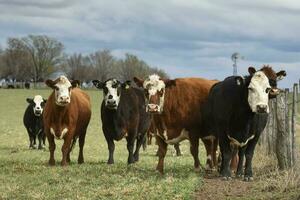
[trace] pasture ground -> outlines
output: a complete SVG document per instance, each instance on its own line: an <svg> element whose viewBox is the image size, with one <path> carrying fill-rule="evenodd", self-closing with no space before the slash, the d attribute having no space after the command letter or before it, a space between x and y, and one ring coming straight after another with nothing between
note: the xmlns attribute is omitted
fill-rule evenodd
<svg viewBox="0 0 300 200"><path fill-rule="evenodd" d="M115 158L115 165L106 165L108 152L106 143L102 133L99 114L101 98L101 92L92 90L87 91L91 98L92 104L92 118L88 130L84 151L85 163L81 165L77 165L78 147L76 146L71 155L71 165L63 168L60 166L62 141L58 141L55 155L57 163L55 167L49 167L47 163L49 156L48 147L44 150L30 150L28 137L22 121L23 115L27 104L25 98L40 94L47 98L51 90L7 90L1 89L0 95L0 199L296 199L300 193L300 178L295 169L285 172L279 172L276 168L276 160L265 156L260 153L256 153L254 171L257 178L255 182L248 183L235 179L230 182L222 181L214 175L206 175L194 172L193 167L193 160L189 152L189 142L183 142L181 147L184 157L173 157L174 151L170 146L165 162L165 176L160 176L155 170L157 159L155 152L157 147L153 145L148 147L146 151L141 150L140 161L133 165L127 167L127 152L125 140L116 143ZM200 151L201 162L204 163L205 155L202 145Z"/></svg>

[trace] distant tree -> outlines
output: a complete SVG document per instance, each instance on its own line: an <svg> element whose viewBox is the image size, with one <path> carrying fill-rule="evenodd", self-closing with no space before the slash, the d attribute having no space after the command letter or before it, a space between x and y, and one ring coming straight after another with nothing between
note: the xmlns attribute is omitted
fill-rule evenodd
<svg viewBox="0 0 300 200"><path fill-rule="evenodd" d="M83 81L91 79L91 77L93 73L91 70L92 70L92 67L90 66L89 59L87 56L83 56L83 55L79 53L79 54L74 53L74 54L68 57L67 60L66 64L67 66L67 70L66 70L69 77L69 78Z"/></svg>
<svg viewBox="0 0 300 200"><path fill-rule="evenodd" d="M21 80L29 80L33 77L32 74L32 68L31 70L32 63L29 54L25 51L23 50L10 48L10 45L6 50L1 53L2 76L5 77L10 77L14 79Z"/></svg>
<svg viewBox="0 0 300 200"><path fill-rule="evenodd" d="M62 43L53 38L51 38L45 35L31 35L21 38L8 38L8 48L9 50L25 52L29 55L32 63L34 78L35 81L42 79L54 71L56 66L61 62L64 47Z"/></svg>
<svg viewBox="0 0 300 200"><path fill-rule="evenodd" d="M94 53L89 55L89 57L90 65L94 68L95 72L95 73L93 76L94 79L99 79L97 80L105 81L109 78L115 74L114 67L116 61L109 50L101 50L103 51L98 51Z"/></svg>

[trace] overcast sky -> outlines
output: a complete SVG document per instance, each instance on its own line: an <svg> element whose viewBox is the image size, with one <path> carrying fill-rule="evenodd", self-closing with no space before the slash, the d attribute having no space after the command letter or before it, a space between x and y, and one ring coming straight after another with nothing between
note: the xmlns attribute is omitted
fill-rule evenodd
<svg viewBox="0 0 300 200"><path fill-rule="evenodd" d="M80 52L85 54L104 48L110 49L115 56L123 58L125 51L138 56L149 64L163 69L174 78L191 76L211 78L221 80L232 74L232 68L231 53L238 52L244 56L244 60L238 61L239 74L245 75L249 65L259 68L264 64L270 64L277 71L283 69L287 71L288 77L280 83L281 87L289 87L300 79L300 0L254 0L250 1L236 0L152 0L49 0L0 0L0 44L4 49L7 37L19 37L31 34L45 34L56 38L64 43L67 53Z"/></svg>

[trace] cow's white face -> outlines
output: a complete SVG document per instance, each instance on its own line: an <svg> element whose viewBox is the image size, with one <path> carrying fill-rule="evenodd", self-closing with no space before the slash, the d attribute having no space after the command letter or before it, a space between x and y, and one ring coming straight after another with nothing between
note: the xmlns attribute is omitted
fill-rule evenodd
<svg viewBox="0 0 300 200"><path fill-rule="evenodd" d="M252 112L259 113L269 113L269 109L268 102L269 98L269 93L271 89L268 78L267 77L262 71L258 71L253 74L250 83L248 87L248 102L252 111Z"/></svg>
<svg viewBox="0 0 300 200"><path fill-rule="evenodd" d="M43 96L37 95L33 98L34 105L33 108L34 113L36 116L40 116L42 114L45 103L44 99L41 97Z"/></svg>
<svg viewBox="0 0 300 200"><path fill-rule="evenodd" d="M27 98L27 102L32 106L33 112L35 116L41 116L43 112L43 109L45 105L46 101L47 100L43 99L41 95L35 95L33 99L31 98Z"/></svg>
<svg viewBox="0 0 300 200"><path fill-rule="evenodd" d="M160 113L163 111L164 99L165 94L165 90L166 86L163 80L161 80L159 76L155 74L151 75L143 82L143 87L145 92L146 104L147 104L146 109L147 112Z"/></svg>
<svg viewBox="0 0 300 200"><path fill-rule="evenodd" d="M109 79L108 81L102 82L98 80L93 80L93 83L98 89L102 89L103 91L104 98L103 100L107 108L115 110L117 109L120 101L121 94L121 90L124 89L128 89L130 86L130 82L132 81L126 81L123 83L122 83L116 79Z"/></svg>
<svg viewBox="0 0 300 200"><path fill-rule="evenodd" d="M111 80L106 81L104 86L103 87L103 92L104 96L105 106L111 109L117 109L118 106L120 101L121 89L121 85L119 81L115 79L111 79Z"/></svg>
<svg viewBox="0 0 300 200"><path fill-rule="evenodd" d="M50 80L46 80L46 84L53 89L54 89L55 95L55 103L59 106L65 106L70 103L71 99L71 93L72 89L80 85L80 81L76 80L73 80L72 83L64 76L60 76L59 78L54 81L49 79Z"/></svg>

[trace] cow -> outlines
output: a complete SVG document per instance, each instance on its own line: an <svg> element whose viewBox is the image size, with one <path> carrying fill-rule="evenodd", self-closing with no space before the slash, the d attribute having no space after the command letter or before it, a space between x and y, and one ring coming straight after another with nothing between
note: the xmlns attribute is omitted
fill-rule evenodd
<svg viewBox="0 0 300 200"><path fill-rule="evenodd" d="M171 80L167 79L163 80L158 75L154 74L149 76L144 80L134 76L134 81L138 86L143 88L147 105L146 108L147 112L152 113L158 130L156 137L159 147L158 154L159 152L159 161L156 168L162 175L164 168L164 158L166 154L168 144L175 144L185 139L189 139L190 143L190 150L194 160L194 166L196 171L200 171L200 162L198 156L199 137L200 138L210 137L210 134L201 131L202 127L201 118L202 106L207 99L210 88L218 81L199 78L179 78ZM210 147L213 145L205 145L209 156L211 152ZM208 144L205 140L201 140L206 144Z"/></svg>
<svg viewBox="0 0 300 200"><path fill-rule="evenodd" d="M42 115L43 111L46 101L41 95L37 95L33 97L35 98L27 98L26 100L29 105L27 107L24 114L23 118L23 122L28 134L30 143L29 148L31 148L35 149L36 147L36 137L38 137L39 142L38 149L42 149L45 144L45 137L43 125L43 120Z"/></svg>
<svg viewBox="0 0 300 200"><path fill-rule="evenodd" d="M83 149L85 141L86 132L91 116L91 110L90 99L88 95L79 88L78 89L79 82L78 80L74 80L70 82L65 76L61 76L54 81L49 79L45 81L47 86L53 89L53 90L46 103L43 116L45 133L47 137L49 144L49 149L50 153L49 164L50 166L55 165L54 152L56 147L55 143L55 139L60 140L64 140L62 147L62 156L61 165L65 166L70 163L70 153L78 137L79 139L79 149L78 164L84 163Z"/></svg>
<svg viewBox="0 0 300 200"><path fill-rule="evenodd" d="M155 125L154 120L152 120L151 123L150 127L147 133L147 144L150 145L152 144L152 138L155 137L155 134L156 136L158 131ZM178 143L174 144L174 148L176 152L176 156L182 156L182 154L180 149L180 145L181 144ZM158 152L157 150L156 156L158 156ZM156 143L157 145L157 142Z"/></svg>
<svg viewBox="0 0 300 200"><path fill-rule="evenodd" d="M131 81L126 81L122 83L119 80L112 78L102 82L98 80L92 80L96 88L103 90L103 98L101 106L101 111L102 129L108 146L109 156L107 164L114 164L114 151L115 147L114 140L118 141L125 137L127 141L128 158L127 163L130 164L137 162L139 159L139 150L144 141L151 122L150 114L146 113L144 96L142 90L130 86ZM134 152L134 146L136 140L136 147Z"/></svg>
<svg viewBox="0 0 300 200"><path fill-rule="evenodd" d="M210 126L210 129L205 130L215 134L218 139L222 158L220 174L225 180L229 180L231 177L231 172L229 166L230 160L237 150L239 154L237 174L242 173L242 170L244 155L246 156L246 163L245 167L244 180L247 181L253 180L252 165L252 160L255 147L260 135L266 124L269 110L268 103L269 98L278 95L277 81L270 77L270 74L267 73L268 69L263 67L261 70L257 71L252 67L248 67L249 75L244 77L238 76L233 76L225 78L224 80L215 84L212 88L209 95L202 118L204 119L206 126ZM285 71L278 72L278 77L285 76Z"/></svg>

